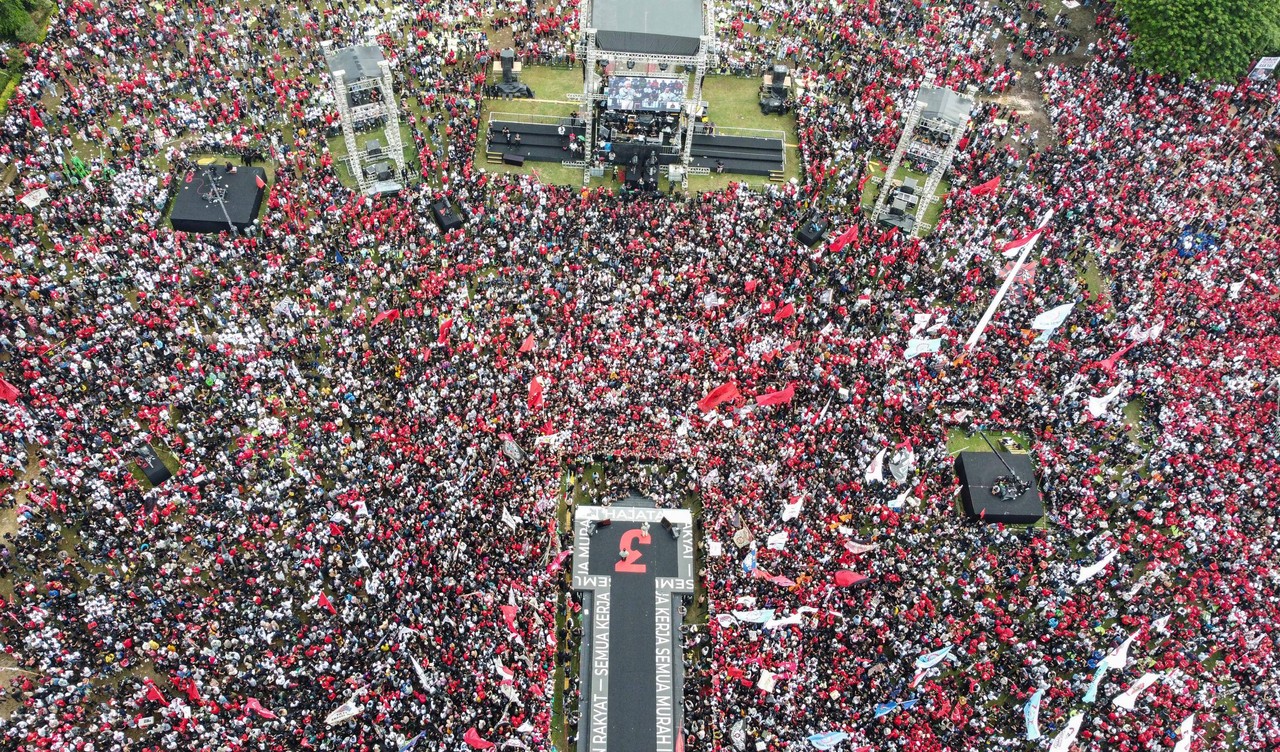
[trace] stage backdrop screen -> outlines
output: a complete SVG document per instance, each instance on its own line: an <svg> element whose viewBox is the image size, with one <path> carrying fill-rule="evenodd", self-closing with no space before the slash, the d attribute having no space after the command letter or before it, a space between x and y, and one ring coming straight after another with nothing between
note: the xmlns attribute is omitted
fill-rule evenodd
<svg viewBox="0 0 1280 752"><path fill-rule="evenodd" d="M679 112L685 96L685 81L678 79L615 75L609 79L606 90L608 108L612 110L664 112Z"/></svg>

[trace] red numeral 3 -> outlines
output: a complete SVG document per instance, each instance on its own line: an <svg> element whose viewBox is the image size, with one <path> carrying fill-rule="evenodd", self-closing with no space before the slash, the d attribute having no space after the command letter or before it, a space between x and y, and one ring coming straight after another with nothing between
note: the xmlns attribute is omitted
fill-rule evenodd
<svg viewBox="0 0 1280 752"><path fill-rule="evenodd" d="M616 563L615 572L638 573L646 573L646 565L637 563L643 555L636 549L636 545L647 545L651 543L651 537L639 529L632 529L624 533L621 540L621 549L630 550L627 558Z"/></svg>

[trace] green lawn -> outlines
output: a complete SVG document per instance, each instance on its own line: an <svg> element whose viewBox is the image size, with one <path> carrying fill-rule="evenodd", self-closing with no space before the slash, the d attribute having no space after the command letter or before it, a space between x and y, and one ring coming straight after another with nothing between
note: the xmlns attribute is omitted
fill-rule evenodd
<svg viewBox="0 0 1280 752"><path fill-rule="evenodd" d="M950 454L955 455L962 451L971 451L990 452L989 448L980 435L976 432L971 433L963 429L955 428L948 431L947 447ZM997 449L1005 451L1004 440L1012 441L1017 447L1008 450L1017 453L1027 453L1030 449L1030 441L1026 436L1017 433L993 431L985 431L986 436Z"/></svg>
<svg viewBox="0 0 1280 752"><path fill-rule="evenodd" d="M1142 437L1142 430L1145 417L1146 403L1144 399L1138 398L1127 403L1123 409L1123 413L1127 427L1127 432L1131 440L1136 444L1146 450L1152 449L1151 443Z"/></svg>
<svg viewBox="0 0 1280 752"><path fill-rule="evenodd" d="M872 177L866 182L861 198L861 205L864 210L870 211L874 206L882 186L877 180L883 177L886 167L884 163L872 159L868 166ZM943 208L943 198L951 189L950 181L943 179L934 194L937 198L926 211L923 221L932 229L936 224ZM900 183L908 177L914 177L922 182L927 181L927 175L901 164L892 180L895 184Z"/></svg>
<svg viewBox="0 0 1280 752"><path fill-rule="evenodd" d="M772 131L783 131L785 143L796 143L796 120L794 115L765 115L760 112L759 103L760 79L735 76L708 76L704 79L703 98L708 104L708 117L718 128L739 128Z"/></svg>

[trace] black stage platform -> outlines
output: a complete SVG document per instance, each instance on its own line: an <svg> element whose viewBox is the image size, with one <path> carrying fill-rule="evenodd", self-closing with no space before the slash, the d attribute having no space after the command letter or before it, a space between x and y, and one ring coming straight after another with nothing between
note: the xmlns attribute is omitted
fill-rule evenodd
<svg viewBox="0 0 1280 752"><path fill-rule="evenodd" d="M523 123L507 121L494 121L490 123L486 152L490 154L519 154L529 161L559 163L563 161L576 161L585 159L583 150L585 129L580 123L575 126L570 118L564 118L560 124ZM514 137L518 133L522 142L508 144L503 133L506 127ZM579 148L576 153L567 149L569 133L574 135ZM562 125L567 132L562 137L558 131Z"/></svg>
<svg viewBox="0 0 1280 752"><path fill-rule="evenodd" d="M224 164L197 166L178 176L178 190L170 214L172 229L194 233L214 233L229 231L228 221L242 232L249 228L257 216L266 190L258 186L258 180L266 183L266 174L263 168L240 166L235 173L228 172ZM212 189L222 189L221 205Z"/></svg>
<svg viewBox="0 0 1280 752"><path fill-rule="evenodd" d="M511 121L492 121L489 125L486 152L494 155L519 154L529 161L557 163L587 159L582 149L585 130L581 124L565 117L560 124L522 123ZM695 129L690 164L716 172L718 162L722 162L726 173L766 176L782 172L785 166L784 144L781 139L714 135L708 135ZM567 135L573 133L580 147L577 152L567 151ZM659 161L663 165L679 163L678 155L662 154ZM504 127L514 136L519 133L520 144L506 142ZM621 152L626 147L619 141L614 147ZM567 128L564 137L559 134L560 126Z"/></svg>
<svg viewBox="0 0 1280 752"><path fill-rule="evenodd" d="M1044 516L1044 507L1036 481L1034 468L1030 455L1009 453L979 452L961 452L955 460L955 471L961 486L962 503L966 516L979 519L987 523L1028 524L1038 522ZM1004 501L990 491L997 478L1010 475L1000 458L1021 478L1030 483L1028 491L1009 501Z"/></svg>
<svg viewBox="0 0 1280 752"><path fill-rule="evenodd" d="M581 714L578 732L578 752L673 752L682 745L683 671L679 608L681 594L692 594L694 565L691 514L686 510L654 509L651 501L636 496L609 507L581 507L575 515L573 587L583 593L581 683ZM661 525L664 517L674 525L675 536ZM606 526L596 526L599 520L610 520Z"/></svg>
<svg viewBox="0 0 1280 752"><path fill-rule="evenodd" d="M784 144L781 139L732 136L724 135L707 135L695 129L691 153L691 165L716 170L716 161L722 162L727 173L767 176L784 170Z"/></svg>

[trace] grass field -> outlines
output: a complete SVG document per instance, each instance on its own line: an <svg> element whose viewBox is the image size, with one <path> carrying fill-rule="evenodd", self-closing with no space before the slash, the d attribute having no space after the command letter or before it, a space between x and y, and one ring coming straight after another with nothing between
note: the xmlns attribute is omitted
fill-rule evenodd
<svg viewBox="0 0 1280 752"><path fill-rule="evenodd" d="M962 451L970 451L989 452L990 448L978 433L956 428L948 432L947 446L950 454L955 455ZM1030 451L1030 441L1025 435L1009 432L985 431L986 436L997 449L1019 453L1025 453ZM1008 442L1012 442L1013 446L1008 446Z"/></svg>

